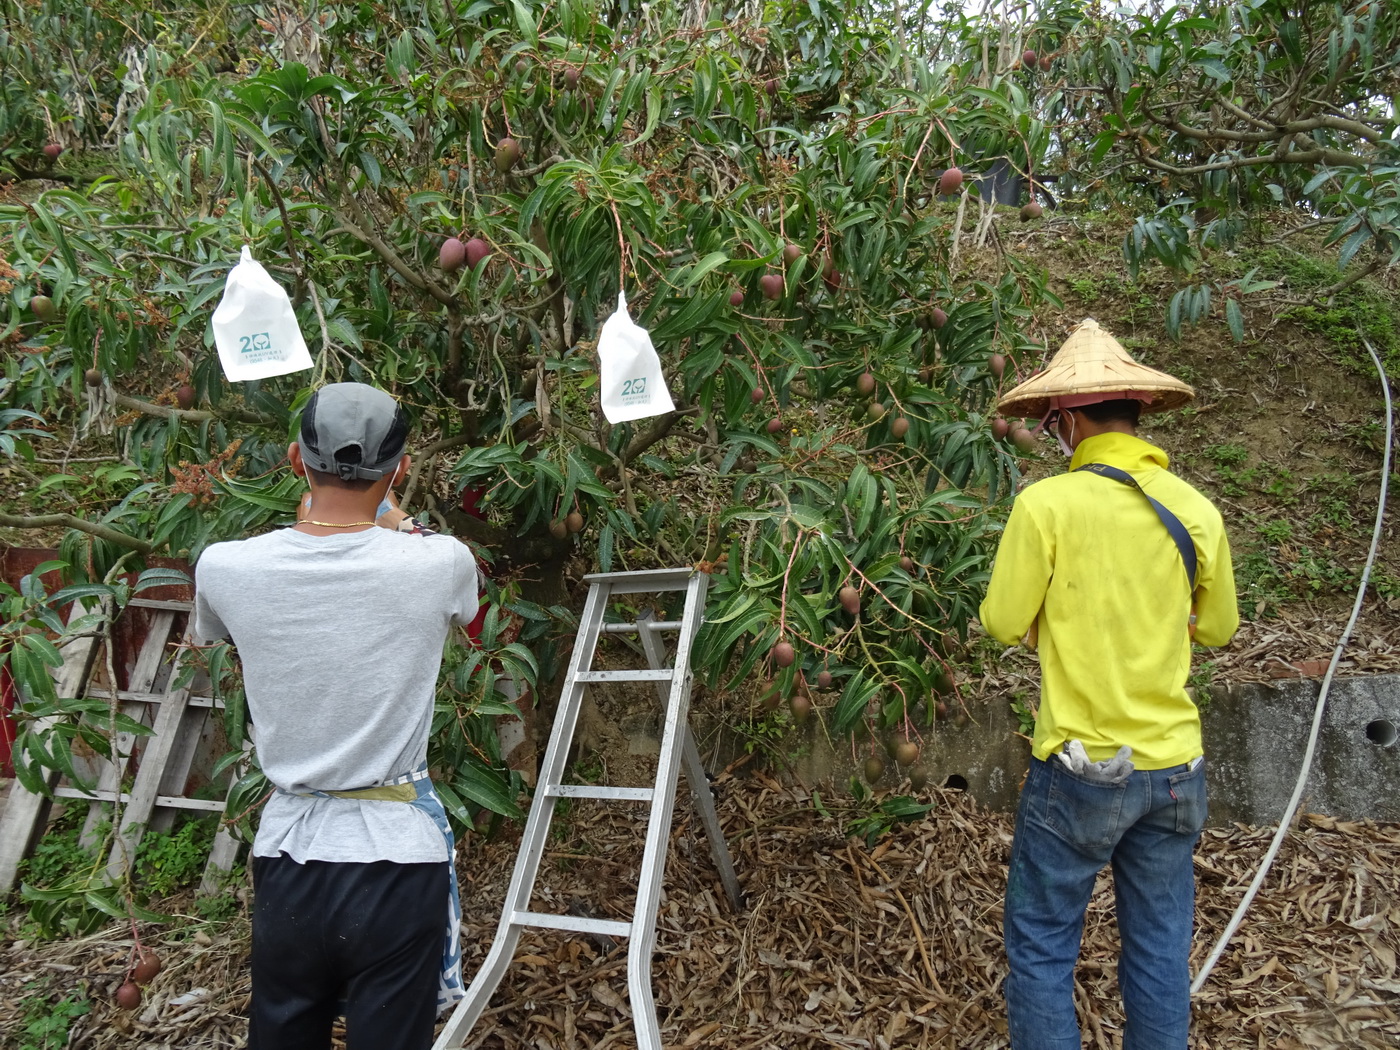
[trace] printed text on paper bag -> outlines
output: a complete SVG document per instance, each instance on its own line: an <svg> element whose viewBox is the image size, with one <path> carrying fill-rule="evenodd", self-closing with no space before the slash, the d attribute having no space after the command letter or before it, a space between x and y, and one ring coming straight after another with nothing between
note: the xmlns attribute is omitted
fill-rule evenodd
<svg viewBox="0 0 1400 1050"><path fill-rule="evenodd" d="M635 401L646 398L646 377L638 377L624 380L621 394L622 399Z"/></svg>

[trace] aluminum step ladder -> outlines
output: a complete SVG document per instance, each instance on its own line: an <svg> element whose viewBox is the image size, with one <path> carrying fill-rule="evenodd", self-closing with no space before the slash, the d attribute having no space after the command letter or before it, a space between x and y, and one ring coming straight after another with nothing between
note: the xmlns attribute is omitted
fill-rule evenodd
<svg viewBox="0 0 1400 1050"><path fill-rule="evenodd" d="M628 967L629 998L639 1050L662 1050L651 981L651 959L678 774L683 770L728 898L737 911L742 909L742 897L688 720L692 675L689 665L691 646L702 621L708 577L689 568L588 575L585 580L590 586L556 718L495 938L476 976L435 1043L434 1050L461 1047L505 974L523 930L532 928L629 938ZM579 798L650 803L650 811L632 921L628 922L529 911L557 799ZM653 682L665 709L655 787L615 787L561 783L586 687L629 682ZM660 621L645 609L630 623L604 623L605 612L613 596L685 591L684 611L679 621ZM643 670L591 670L598 641L603 633L637 634L649 666ZM678 634L672 666L666 667L662 631Z"/></svg>

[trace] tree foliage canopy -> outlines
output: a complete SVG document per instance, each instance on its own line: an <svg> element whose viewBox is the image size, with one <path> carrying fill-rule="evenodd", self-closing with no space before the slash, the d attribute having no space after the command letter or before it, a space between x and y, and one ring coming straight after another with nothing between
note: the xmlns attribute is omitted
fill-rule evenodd
<svg viewBox="0 0 1400 1050"><path fill-rule="evenodd" d="M868 723L913 735L933 724L936 696L950 690L948 655L974 612L998 515L1019 477L1016 451L991 431L995 391L1041 362L1046 277L1007 251L978 185L1068 213L1129 210L1128 262L1183 270L1275 212L1330 225L1342 283L1400 257L1395 109L1400 11L1392 3L1205 3L1139 11L1051 1L976 14L819 0L670 5L598 0L403 0L298 4L42 2L7 7L0 30L0 161L17 179L51 181L3 204L4 452L31 457L54 424L113 435L132 475L120 488L73 475L53 486L91 507L82 514L0 516L0 525L71 524L62 552L75 574L102 578L123 550L196 555L206 544L290 520L298 484L280 467L299 407L316 383L350 378L383 385L411 407L420 437L405 498L477 545L495 565L484 653L459 660L441 706L440 762L478 779L466 797L500 810L500 784L481 779L490 746L456 714L499 703L490 669L505 656L525 679L551 674L570 557L602 570L696 563L716 574L696 664L712 685L733 687L757 671L789 697L830 673L829 718L842 733ZM220 374L208 319L243 243L287 283L316 358L316 372L232 387ZM659 349L678 410L640 424L607 425L597 407L596 333L622 288ZM1171 328L1220 312L1240 339L1238 300L1255 285L1185 285L1167 308ZM477 266L444 271L438 255L447 237L483 239L491 254ZM997 245L995 268L969 266L967 241ZM967 181L941 196L940 177L956 166ZM779 640L796 647L789 667L772 659ZM855 588L859 612L842 607L841 588Z"/></svg>

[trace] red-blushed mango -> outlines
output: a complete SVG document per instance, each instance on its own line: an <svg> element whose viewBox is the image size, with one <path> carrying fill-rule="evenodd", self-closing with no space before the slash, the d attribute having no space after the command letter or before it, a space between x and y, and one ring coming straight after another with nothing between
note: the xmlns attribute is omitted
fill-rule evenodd
<svg viewBox="0 0 1400 1050"><path fill-rule="evenodd" d="M939 307L934 307L930 313L930 324L935 329L940 329L946 325L948 317L947 313Z"/></svg>
<svg viewBox="0 0 1400 1050"><path fill-rule="evenodd" d="M733 307L738 307L743 304L745 297L744 292L738 288L731 291L729 298L729 304Z"/></svg>
<svg viewBox="0 0 1400 1050"><path fill-rule="evenodd" d="M1040 218L1043 213L1042 207L1038 202L1032 201L1024 205L1020 210L1020 217L1022 221L1029 221Z"/></svg>
<svg viewBox="0 0 1400 1050"><path fill-rule="evenodd" d="M860 375L856 382L856 392L862 396L868 396L874 393L876 382L875 378L871 372L865 372Z"/></svg>
<svg viewBox="0 0 1400 1050"><path fill-rule="evenodd" d="M1016 448L1024 454L1028 454L1033 451L1035 444L1034 436L1029 430L1023 426L1015 429L1011 435L1012 441Z"/></svg>
<svg viewBox="0 0 1400 1050"><path fill-rule="evenodd" d="M784 247L782 253L782 257L785 264L790 266L796 262L802 257L803 252L800 246L788 242Z"/></svg>
<svg viewBox="0 0 1400 1050"><path fill-rule="evenodd" d="M946 196L958 193L961 189L964 181L963 173L957 166L946 169L941 175L938 184L938 195Z"/></svg>
<svg viewBox="0 0 1400 1050"><path fill-rule="evenodd" d="M891 433L894 438L901 441L907 434L911 423L904 417L898 417L891 422Z"/></svg>
<svg viewBox="0 0 1400 1050"><path fill-rule="evenodd" d="M491 248L488 242L481 238L475 237L467 241L465 245L465 263L468 269L475 270L491 253Z"/></svg>
<svg viewBox="0 0 1400 1050"><path fill-rule="evenodd" d="M782 275L769 273L762 276L759 281L761 291L768 300L777 300L782 297L784 290L784 281Z"/></svg>
<svg viewBox="0 0 1400 1050"><path fill-rule="evenodd" d="M858 590L854 587L848 585L841 588L838 593L838 598L844 610L851 615L856 615L860 608L860 599Z"/></svg>
<svg viewBox="0 0 1400 1050"><path fill-rule="evenodd" d="M439 267L447 272L454 272L463 266L467 258L466 245L456 237L448 237L440 248L439 257Z"/></svg>
<svg viewBox="0 0 1400 1050"><path fill-rule="evenodd" d="M1022 63L1025 68L1029 69L1035 67L1038 61L1038 55L1033 49L1026 49L1022 55Z"/></svg>
<svg viewBox="0 0 1400 1050"><path fill-rule="evenodd" d="M1005 418L997 417L991 421L991 429L994 439L999 440L1004 440L1008 435L1010 431L1010 424Z"/></svg>
<svg viewBox="0 0 1400 1050"><path fill-rule="evenodd" d="M131 977L137 984L145 985L161 972L162 962L155 950L147 946L142 946L138 953L136 963L132 970Z"/></svg>
<svg viewBox="0 0 1400 1050"><path fill-rule="evenodd" d="M993 353L989 359L989 369L994 377L999 380L1003 377L1006 363L1006 357L999 353Z"/></svg>
<svg viewBox="0 0 1400 1050"><path fill-rule="evenodd" d="M796 656L795 650L791 643L784 641L780 641L774 646L771 655L776 666L785 668L793 665Z"/></svg>

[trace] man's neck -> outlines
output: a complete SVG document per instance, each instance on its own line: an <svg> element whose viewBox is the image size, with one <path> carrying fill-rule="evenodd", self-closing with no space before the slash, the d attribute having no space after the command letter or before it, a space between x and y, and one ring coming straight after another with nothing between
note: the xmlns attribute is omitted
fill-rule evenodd
<svg viewBox="0 0 1400 1050"><path fill-rule="evenodd" d="M311 506L304 519L296 524L295 529L310 535L332 535L363 531L373 527L379 500L374 490L362 492L317 487L312 490Z"/></svg>

